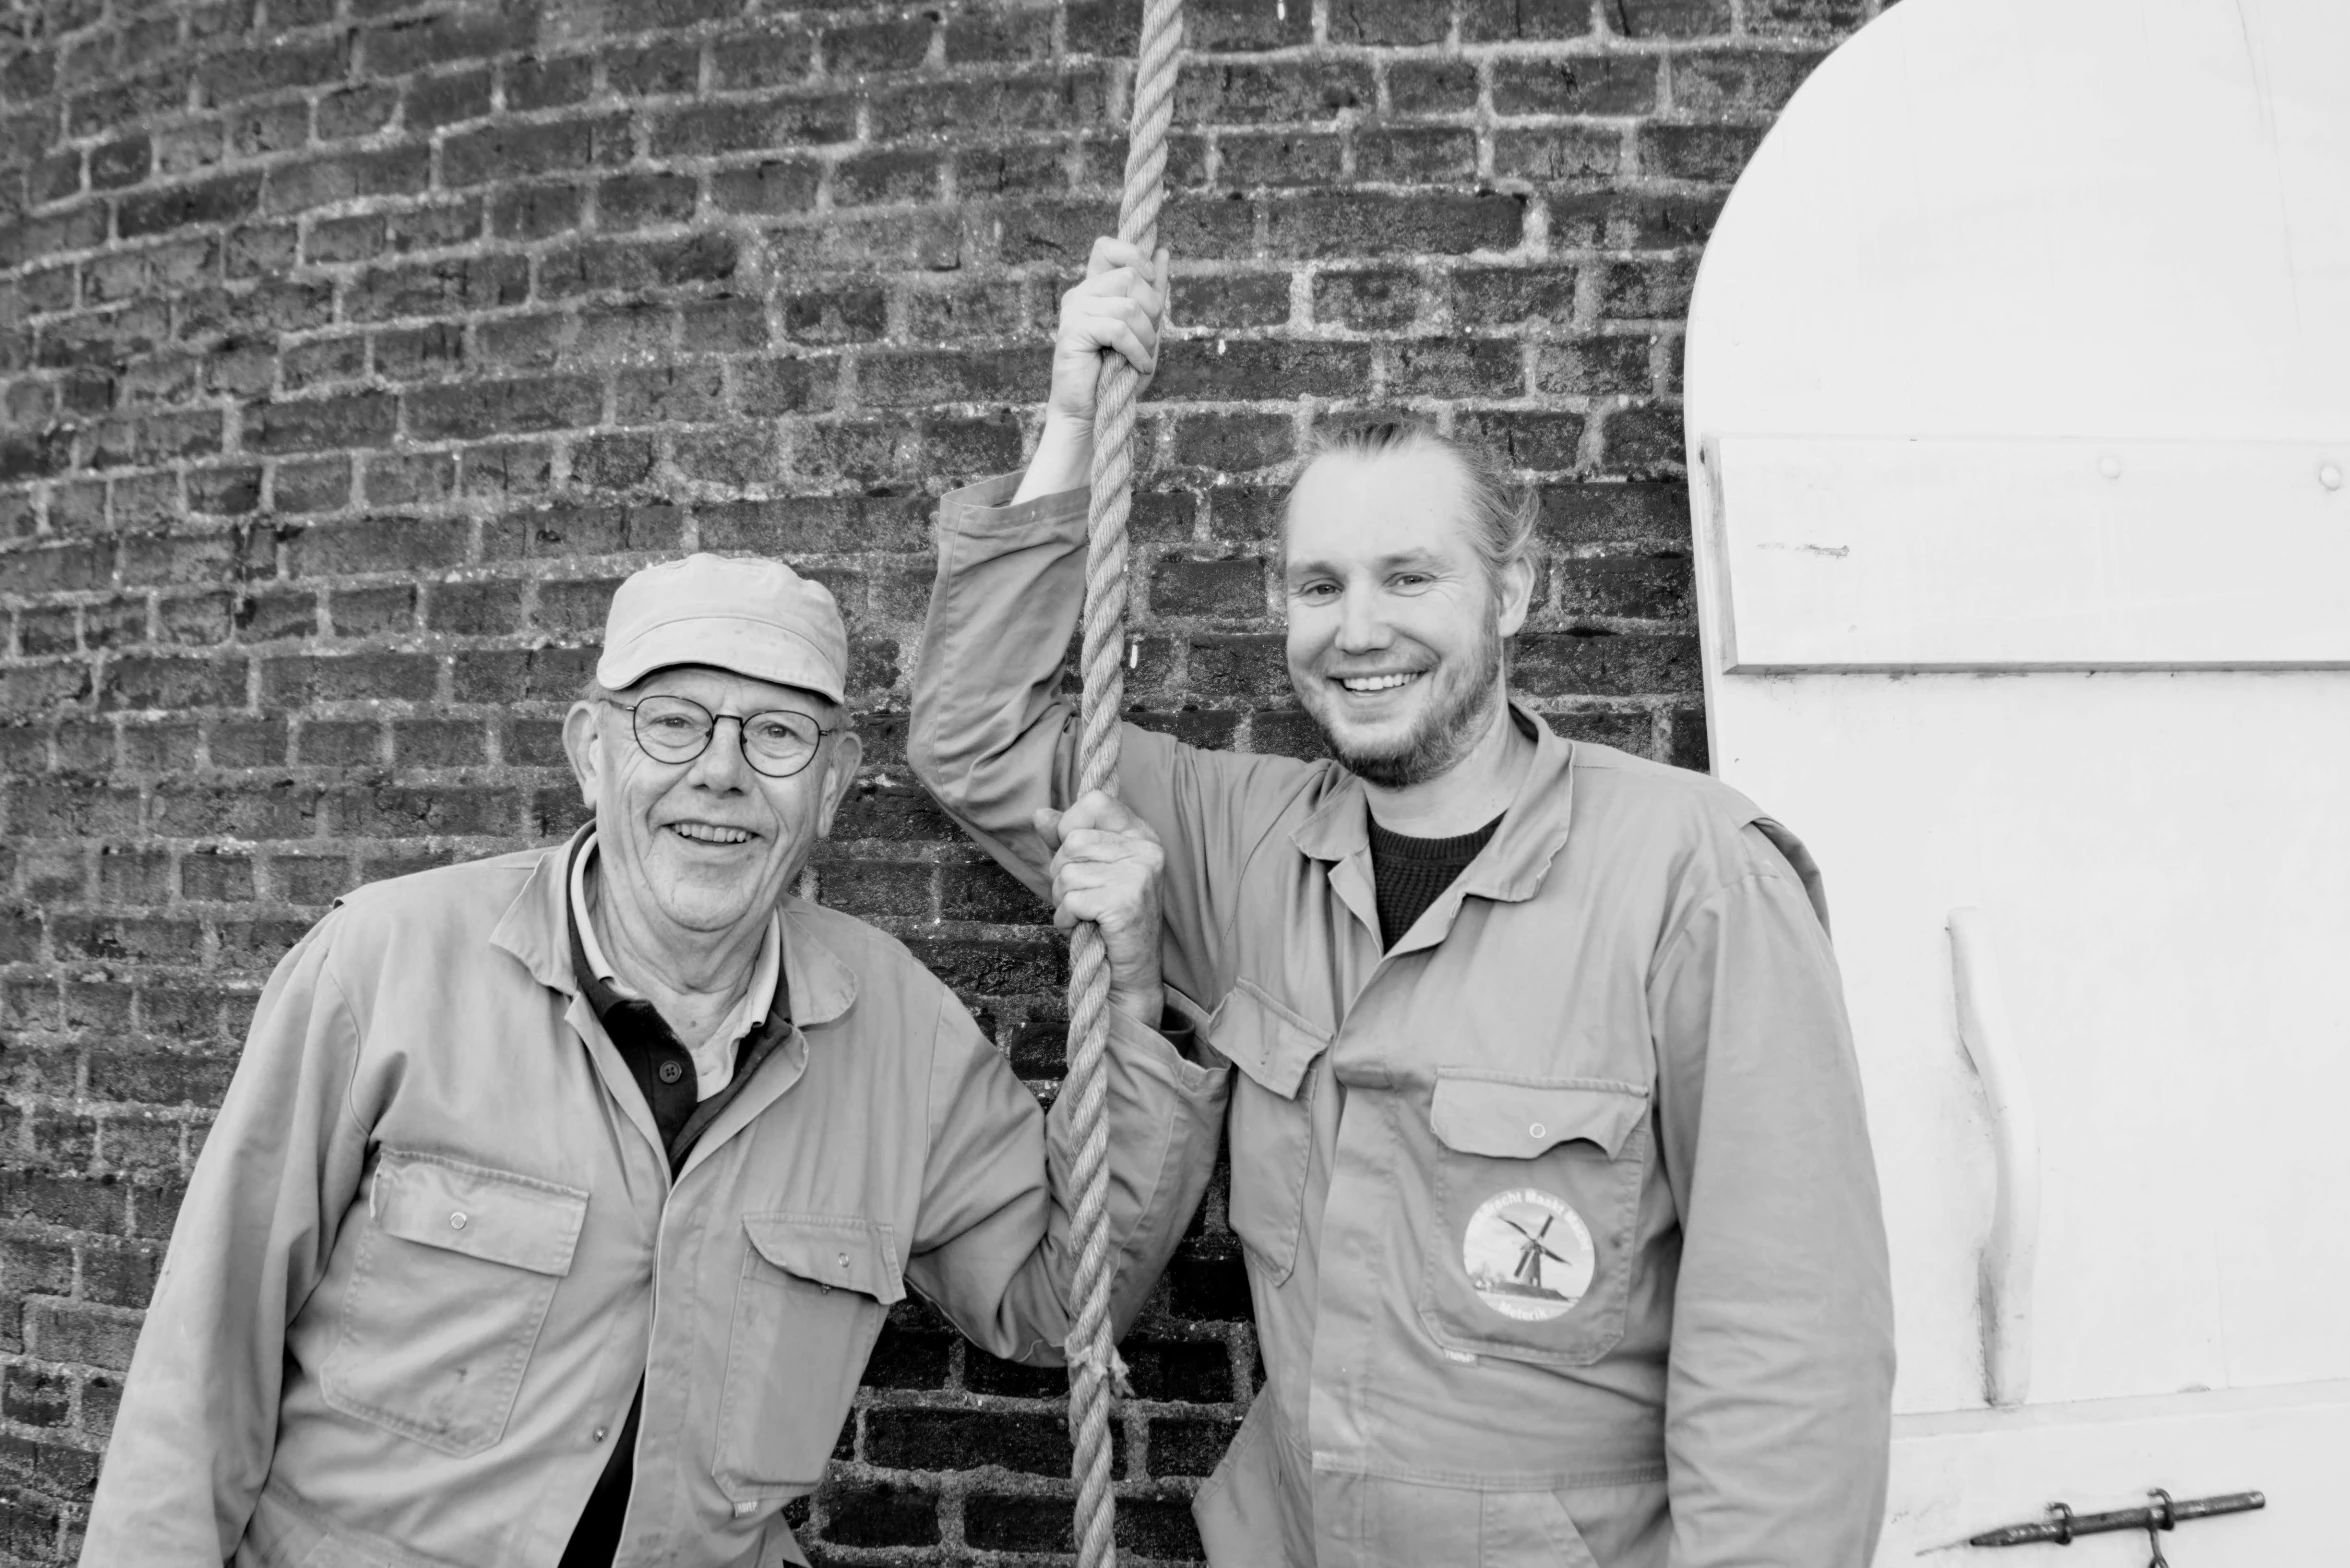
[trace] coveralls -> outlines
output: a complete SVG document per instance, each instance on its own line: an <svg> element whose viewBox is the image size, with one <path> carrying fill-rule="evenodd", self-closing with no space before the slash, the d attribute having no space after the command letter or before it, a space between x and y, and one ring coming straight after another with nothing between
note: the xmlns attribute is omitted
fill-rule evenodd
<svg viewBox="0 0 2350 1568"><path fill-rule="evenodd" d="M674 1177L647 1102L580 989L568 940L564 846L406 876L352 893L285 957L263 994L240 1065L192 1178L130 1372L90 1519L84 1561L109 1568L553 1568L642 1384L643 1407L618 1568L765 1568L806 1562L779 1511L819 1483L890 1305L912 1287L992 1354L1057 1365L1075 1252L1061 1205L1070 1147L1061 1110L1048 1119L955 997L895 940L852 917L792 898L781 904L789 1030L706 1127ZM1213 1160L1224 1075L1184 1062L1163 1039L1115 1014L1108 1076L1116 1326L1129 1323L1187 1224Z"/></svg>
<svg viewBox="0 0 2350 1568"><path fill-rule="evenodd" d="M1537 715L1511 708L1535 753L1522 785L1485 850L1390 950L1379 941L1362 783L1337 764L1206 750L1127 726L1120 793L1164 841L1165 977L1232 1065L1230 1225L1242 1241L1268 1380L1194 1510L1216 1568L1276 1563L1325 1567L1863 1568L1874 1546L1885 1490L1893 1352L1887 1255L1861 1093L1814 867L1795 838L1715 780L1556 736ZM1010 870L1043 893L1051 855L1029 816L1074 794L1076 729L1059 670L1081 607L1086 497L1079 491L1010 506L1010 475L949 495L941 509L938 576L914 679L910 761L933 794Z"/></svg>

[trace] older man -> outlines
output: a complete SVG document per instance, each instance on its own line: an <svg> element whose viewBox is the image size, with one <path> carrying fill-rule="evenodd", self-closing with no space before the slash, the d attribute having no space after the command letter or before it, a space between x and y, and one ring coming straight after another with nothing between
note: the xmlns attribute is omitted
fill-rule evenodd
<svg viewBox="0 0 2350 1568"><path fill-rule="evenodd" d="M885 934L788 893L853 782L860 750L843 705L847 639L829 594L777 563L697 556L639 571L615 595L594 691L568 713L565 744L595 821L568 844L405 877L349 895L279 964L192 1180L136 1354L93 1508L84 1560L94 1564L561 1568L805 1563L778 1511L819 1481L888 1308L912 1287L992 1353L1057 1363L1072 1256L1059 1190L1064 1134L1040 1110L953 995ZM1223 1100L1221 1075L1188 1065L1146 1026L1161 1007L1154 964L1118 966L1112 1054L1112 1219L1121 1328L1162 1266L1203 1186ZM1130 857L1066 912L1117 930L1156 919L1148 857Z"/></svg>
<svg viewBox="0 0 2350 1568"><path fill-rule="evenodd" d="M1044 434L1026 472L949 496L942 511L939 572L914 684L913 763L930 788L1009 869L1058 897L1097 883L1141 821L1165 846L1166 978L1212 1021L1209 1043L1232 1062L1230 1220L1244 1245L1268 1381L1194 1512L1217 1567L1486 1568L1862 1568L1874 1547L1885 1479L1892 1356L1887 1258L1859 1088L1814 866L1792 835L1713 780L1561 737L1508 696L1506 648L1535 591L1530 517L1491 458L1420 423L1375 424L1323 440L1293 480L1280 537L1289 679L1336 760L1234 755L1127 730L1118 807L1096 796L1072 803L1074 734L1057 667L1080 610L1092 391L1103 348L1153 368L1164 265L1106 240L1063 307Z"/></svg>

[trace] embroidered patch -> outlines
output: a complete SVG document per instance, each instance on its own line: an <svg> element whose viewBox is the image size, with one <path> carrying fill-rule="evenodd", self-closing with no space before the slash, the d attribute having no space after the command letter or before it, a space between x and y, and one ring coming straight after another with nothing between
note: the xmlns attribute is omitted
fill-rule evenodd
<svg viewBox="0 0 2350 1568"><path fill-rule="evenodd" d="M1479 1206L1466 1225L1463 1262L1478 1297L1489 1307L1512 1319L1531 1322L1552 1319L1573 1308L1588 1290L1596 1264L1591 1236L1582 1218L1563 1200L1537 1189L1517 1189L1499 1193Z"/></svg>

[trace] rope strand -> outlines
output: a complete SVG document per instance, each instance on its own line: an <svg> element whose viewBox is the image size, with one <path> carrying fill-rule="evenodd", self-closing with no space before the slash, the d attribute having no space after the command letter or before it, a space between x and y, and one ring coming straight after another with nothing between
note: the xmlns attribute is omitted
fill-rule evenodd
<svg viewBox="0 0 2350 1568"><path fill-rule="evenodd" d="M1109 972L1100 930L1087 922L1072 933L1070 1056L1064 1092L1074 1097L1076 1210L1076 1316L1068 1346L1072 1391L1070 1415L1077 1500L1075 1531L1081 1568L1114 1568L1116 1560L1110 1430L1114 1367L1120 1369L1109 1324L1112 1265L1107 1218L1106 1066ZM1097 385L1081 664L1080 792L1116 788L1123 693L1127 542L1138 373L1119 353L1104 351ZM1180 0L1145 0L1118 234L1148 257L1154 256L1180 37Z"/></svg>

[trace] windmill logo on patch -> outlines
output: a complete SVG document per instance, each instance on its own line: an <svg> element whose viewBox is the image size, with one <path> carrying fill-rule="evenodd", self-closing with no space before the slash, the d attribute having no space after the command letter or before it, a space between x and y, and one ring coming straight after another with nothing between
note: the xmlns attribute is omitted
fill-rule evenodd
<svg viewBox="0 0 2350 1568"><path fill-rule="evenodd" d="M1596 1266L1592 1238L1582 1218L1565 1201L1535 1188L1501 1192L1478 1207L1465 1228L1463 1259L1472 1285L1483 1304L1512 1319L1531 1322L1556 1318L1573 1308L1587 1292Z"/></svg>

